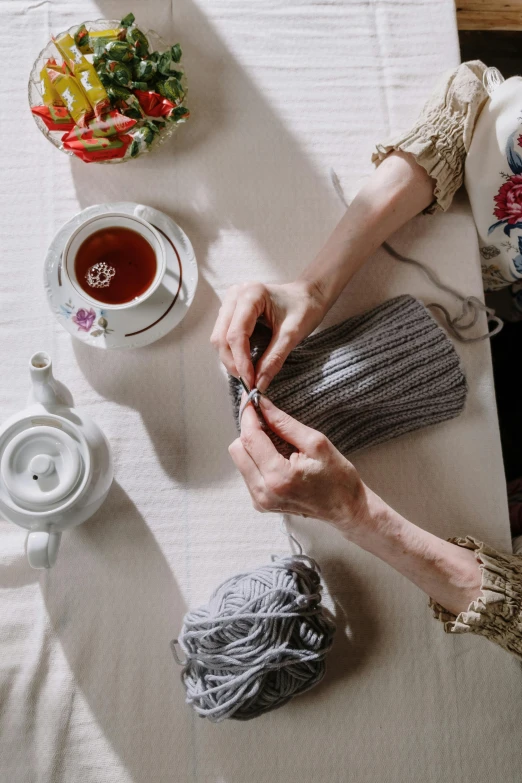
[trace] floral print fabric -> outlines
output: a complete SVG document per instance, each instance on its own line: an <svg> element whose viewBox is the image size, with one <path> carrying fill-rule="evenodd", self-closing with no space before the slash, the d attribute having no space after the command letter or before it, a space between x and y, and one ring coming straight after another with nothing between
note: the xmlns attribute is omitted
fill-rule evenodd
<svg viewBox="0 0 522 783"><path fill-rule="evenodd" d="M413 155L435 181L434 202L427 212L446 210L450 205L456 190L465 182L478 232L483 282L486 290L497 290L512 285L513 301L520 310L522 303L522 78L515 77L500 84L489 97L482 81L487 67L477 60L463 64L444 77L426 104L413 128L384 144L378 144L372 160L377 164L393 150L401 150Z"/></svg>

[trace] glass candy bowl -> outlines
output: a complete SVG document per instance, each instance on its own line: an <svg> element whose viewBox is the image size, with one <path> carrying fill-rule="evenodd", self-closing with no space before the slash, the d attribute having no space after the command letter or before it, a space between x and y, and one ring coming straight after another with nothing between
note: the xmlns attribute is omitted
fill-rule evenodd
<svg viewBox="0 0 522 783"><path fill-rule="evenodd" d="M48 59L61 57L52 40L41 50L33 65L28 84L28 97L30 108L43 104L40 73ZM177 121L167 121L148 147L133 157L127 156L120 158L92 161L99 164L120 164L137 158L166 141L185 120L181 119ZM63 130L57 131L49 130L41 118L33 114L33 118L42 134L58 149L70 156L75 157L73 152L64 149L62 142ZM89 32L100 31L120 27L121 23L117 20L100 19L93 21L88 21L84 23ZM154 31L143 31L148 40L151 51L157 50L161 53L169 49L169 45ZM66 31L73 37L79 25L75 24ZM186 78L184 74L180 80L186 95L187 89ZM180 63L176 66L182 71L182 64Z"/></svg>

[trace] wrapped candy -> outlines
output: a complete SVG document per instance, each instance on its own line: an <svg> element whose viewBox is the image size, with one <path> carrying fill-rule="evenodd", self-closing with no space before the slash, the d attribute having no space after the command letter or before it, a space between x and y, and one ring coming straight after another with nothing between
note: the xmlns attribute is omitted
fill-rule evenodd
<svg viewBox="0 0 522 783"><path fill-rule="evenodd" d="M128 107L125 111L125 116L133 118L141 121L144 115L138 102L136 106L132 106Z"/></svg>
<svg viewBox="0 0 522 783"><path fill-rule="evenodd" d="M122 36L122 29L113 28L100 31L91 31L89 34L89 38L91 49L94 50L94 44L99 41L103 42L105 45L111 41L121 40Z"/></svg>
<svg viewBox="0 0 522 783"><path fill-rule="evenodd" d="M101 119L93 119L84 129L73 125L70 133L62 138L62 141L71 141L75 139L88 138L96 138L107 137L124 133L128 131L136 125L136 120L121 114L115 110L112 110Z"/></svg>
<svg viewBox="0 0 522 783"><path fill-rule="evenodd" d="M159 131L159 127L153 122L147 121L143 126L131 134L133 140L132 141L129 153L131 157L135 157L148 149Z"/></svg>
<svg viewBox="0 0 522 783"><path fill-rule="evenodd" d="M59 94L52 83L48 71L50 69L61 70L54 59L52 58L47 60L46 64L42 69L40 73L43 103L47 106L64 106L63 102Z"/></svg>
<svg viewBox="0 0 522 783"><path fill-rule="evenodd" d="M74 42L77 47L83 54L91 52L89 37L89 33L84 23L80 27L78 27L74 35Z"/></svg>
<svg viewBox="0 0 522 783"><path fill-rule="evenodd" d="M153 60L148 59L146 60L141 60L135 64L134 69L134 78L138 81L148 82L156 76L157 70L157 65Z"/></svg>
<svg viewBox="0 0 522 783"><path fill-rule="evenodd" d="M164 117L168 118L175 107L173 103L159 94L160 93L137 90L136 89L135 94L144 113L145 114L152 117Z"/></svg>
<svg viewBox="0 0 522 783"><path fill-rule="evenodd" d="M55 44L64 58L67 65L73 75L78 81L94 111L98 118L109 107L109 99L106 91L100 80L94 67L83 55L76 45L73 38L68 33L64 33L54 39Z"/></svg>
<svg viewBox="0 0 522 783"><path fill-rule="evenodd" d="M176 105L180 105L185 96L185 92L179 79L173 76L172 76L164 80L160 81L159 80L156 86L159 93L164 97L171 101Z"/></svg>
<svg viewBox="0 0 522 783"><path fill-rule="evenodd" d="M129 27L133 25L135 21L135 17L133 13L131 12L130 12L122 19L120 23L123 28L125 28Z"/></svg>
<svg viewBox="0 0 522 783"><path fill-rule="evenodd" d="M85 64L76 66L75 73L93 108L96 116L100 117L110 104L109 98L105 88L102 84L93 66L87 60Z"/></svg>
<svg viewBox="0 0 522 783"><path fill-rule="evenodd" d="M182 50L180 45L181 44L177 43L171 47L171 52L172 58L175 63L179 63L181 59L182 54Z"/></svg>
<svg viewBox="0 0 522 783"><path fill-rule="evenodd" d="M127 28L126 37L127 43L134 47L136 53L140 58L149 53L149 44L147 39L143 32L138 28L134 26Z"/></svg>
<svg viewBox="0 0 522 783"><path fill-rule="evenodd" d="M105 47L105 52L108 58L112 60L117 60L121 62L132 62L134 58L134 52L132 46L126 42L117 40L115 41L110 41Z"/></svg>
<svg viewBox="0 0 522 783"><path fill-rule="evenodd" d="M175 107L172 113L168 118L171 119L175 122L184 122L189 118L190 114L189 110L183 106Z"/></svg>
<svg viewBox="0 0 522 783"><path fill-rule="evenodd" d="M134 116L141 117L142 115L138 98L129 89L113 84L111 84L107 89L108 94L111 101L112 105L116 107L129 116ZM134 112L130 113L132 109Z"/></svg>
<svg viewBox="0 0 522 783"><path fill-rule="evenodd" d="M50 105L48 106L37 106L30 108L33 114L40 117L50 131L69 131L76 127L73 119L65 106Z"/></svg>
<svg viewBox="0 0 522 783"><path fill-rule="evenodd" d="M98 76L101 82L106 89L111 86L114 82L113 78L109 75L108 71L104 68L105 69L98 68L97 70Z"/></svg>
<svg viewBox="0 0 522 783"><path fill-rule="evenodd" d="M128 88L131 83L133 75L131 67L127 64L123 62L119 62L114 59L106 64L106 68L105 71L109 77L111 79L118 85Z"/></svg>
<svg viewBox="0 0 522 783"><path fill-rule="evenodd" d="M52 85L59 95L73 119L80 127L84 127L93 114L91 106L85 94L78 83L72 75L63 73L54 69L46 68Z"/></svg>
<svg viewBox="0 0 522 783"><path fill-rule="evenodd" d="M69 33L63 33L58 36L52 38L55 44L71 72L74 73L75 65L82 64L85 58L72 37Z"/></svg>
<svg viewBox="0 0 522 783"><path fill-rule="evenodd" d="M177 66L177 61L175 61L172 54L172 49L160 54L157 64L157 71L164 76L174 76L181 79L182 73Z"/></svg>
<svg viewBox="0 0 522 783"><path fill-rule="evenodd" d="M64 149L71 152L81 159L85 162L92 162L120 158L124 157L130 144L132 143L132 139L130 135L124 134L107 138L99 138L92 136L84 136L80 138L69 138L70 134L66 134L62 139Z"/></svg>

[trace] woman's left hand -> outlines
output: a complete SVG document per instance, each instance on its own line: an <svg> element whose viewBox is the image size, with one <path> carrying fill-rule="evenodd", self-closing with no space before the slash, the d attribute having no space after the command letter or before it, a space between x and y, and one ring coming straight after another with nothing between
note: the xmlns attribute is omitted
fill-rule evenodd
<svg viewBox="0 0 522 783"><path fill-rule="evenodd" d="M256 509L263 512L276 511L325 520L337 526L345 533L364 521L367 502L366 488L353 465L345 459L324 435L302 424L274 406L266 397L260 397L261 411L270 429L297 449L288 459L282 456L262 428L257 415L252 405L248 405L243 413L240 438L234 441L229 448L231 456L246 482Z"/></svg>

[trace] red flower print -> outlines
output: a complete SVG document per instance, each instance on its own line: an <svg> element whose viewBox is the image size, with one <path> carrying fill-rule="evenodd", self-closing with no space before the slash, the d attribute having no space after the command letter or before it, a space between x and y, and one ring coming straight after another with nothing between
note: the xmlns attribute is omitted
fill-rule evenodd
<svg viewBox="0 0 522 783"><path fill-rule="evenodd" d="M494 212L495 216L501 220L507 220L507 224L514 224L522 220L522 174L515 174L508 179L500 188L498 193L494 198L496 205Z"/></svg>

